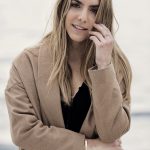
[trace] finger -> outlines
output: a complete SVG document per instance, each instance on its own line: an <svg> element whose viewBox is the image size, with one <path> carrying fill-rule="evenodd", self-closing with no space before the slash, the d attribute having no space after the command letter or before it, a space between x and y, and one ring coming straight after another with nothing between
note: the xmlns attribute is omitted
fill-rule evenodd
<svg viewBox="0 0 150 150"><path fill-rule="evenodd" d="M121 145L122 143L121 139L117 139L117 140Z"/></svg>
<svg viewBox="0 0 150 150"><path fill-rule="evenodd" d="M105 42L105 40L103 36L98 32L93 31L89 31L89 34L94 35L98 38L99 41L104 42Z"/></svg>
<svg viewBox="0 0 150 150"><path fill-rule="evenodd" d="M119 141L118 140L114 140L116 141L112 144L115 146L117 146L121 147L121 145Z"/></svg>
<svg viewBox="0 0 150 150"><path fill-rule="evenodd" d="M104 26L100 24L94 24L94 27L99 31L102 33L103 37L107 37L112 35L111 34L109 30L109 29L104 28Z"/></svg>
<svg viewBox="0 0 150 150"><path fill-rule="evenodd" d="M103 45L102 42L99 41L96 37L97 36L90 36L90 39L98 46L102 46Z"/></svg>
<svg viewBox="0 0 150 150"><path fill-rule="evenodd" d="M121 142L119 141L117 141L117 145L120 146L121 146Z"/></svg>
<svg viewBox="0 0 150 150"><path fill-rule="evenodd" d="M105 28L106 31L110 32L109 28L108 28L103 24L100 25L104 28Z"/></svg>
<svg viewBox="0 0 150 150"><path fill-rule="evenodd" d="M120 144L122 144L122 141L119 139Z"/></svg>

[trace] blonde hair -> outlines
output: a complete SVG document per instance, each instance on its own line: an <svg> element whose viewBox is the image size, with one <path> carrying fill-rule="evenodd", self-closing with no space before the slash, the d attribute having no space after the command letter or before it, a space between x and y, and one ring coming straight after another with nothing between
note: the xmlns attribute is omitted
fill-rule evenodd
<svg viewBox="0 0 150 150"><path fill-rule="evenodd" d="M66 31L65 24L65 19L68 11L69 11L71 0L58 0L55 6L54 12L53 27L52 31L47 35L43 38L43 41L48 40L49 46L50 52L51 50L52 64L52 70L49 79L48 84L51 89L53 81L57 79L58 81L61 93L62 99L67 105L70 105L71 99L71 82L72 74L70 66L68 64L68 55L69 39ZM123 78L122 80L124 85L125 90L123 94L124 98L129 100L130 102L130 93L131 79L132 75L130 65L126 57L121 50L118 45L117 42L115 42L112 54L112 62L114 66L116 74L117 79L119 82L120 74L122 74ZM83 78L88 86L91 93L91 81L88 73L88 69L94 65L95 65L95 47L94 43L90 40L86 40L85 47L84 56L82 60L81 69L80 67L81 74ZM109 29L113 36L113 21L114 15L112 5L112 0L100 0L100 4L96 15L96 22L105 24Z"/></svg>

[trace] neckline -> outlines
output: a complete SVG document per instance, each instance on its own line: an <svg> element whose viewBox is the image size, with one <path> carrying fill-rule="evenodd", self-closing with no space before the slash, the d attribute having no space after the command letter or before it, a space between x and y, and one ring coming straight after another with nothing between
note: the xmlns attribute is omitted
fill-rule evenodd
<svg viewBox="0 0 150 150"><path fill-rule="evenodd" d="M71 96L71 100L73 100L76 96L81 88L82 88L85 83L84 80L83 82L79 88L78 87L78 91L73 95L75 96Z"/></svg>

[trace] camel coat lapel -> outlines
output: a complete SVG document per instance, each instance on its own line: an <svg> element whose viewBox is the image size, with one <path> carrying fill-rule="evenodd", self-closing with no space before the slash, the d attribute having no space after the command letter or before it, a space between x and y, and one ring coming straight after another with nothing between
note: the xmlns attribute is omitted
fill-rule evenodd
<svg viewBox="0 0 150 150"><path fill-rule="evenodd" d="M64 127L64 123L62 114L61 110L60 99L60 94L59 87L57 81L57 80L54 82L52 87L50 91L47 85L47 84L51 70L52 69L51 66L50 56L49 55L47 46L43 45L45 46L42 46L39 52L38 67L38 89L39 95L43 109L44 110L47 117L51 125L54 125L60 127Z"/></svg>
<svg viewBox="0 0 150 150"><path fill-rule="evenodd" d="M57 79L53 84L51 89L48 88L47 83L49 78L50 72L51 74L52 66L51 61L52 59L49 53L48 46L46 45L42 45L39 51L38 66L38 88L39 98L41 102L41 104L44 109L46 115L51 125L53 125L59 127L65 128L65 126L62 112L60 90L59 87ZM91 104L89 110L83 123L80 130L80 133L82 133L86 134L87 137L92 137L95 127L93 114L92 103Z"/></svg>

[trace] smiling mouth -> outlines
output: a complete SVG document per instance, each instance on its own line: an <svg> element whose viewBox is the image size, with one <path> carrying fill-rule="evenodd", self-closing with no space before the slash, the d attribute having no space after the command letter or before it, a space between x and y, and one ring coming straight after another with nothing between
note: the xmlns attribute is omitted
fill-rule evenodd
<svg viewBox="0 0 150 150"><path fill-rule="evenodd" d="M72 26L78 30L87 30L89 29L76 25L72 24Z"/></svg>

